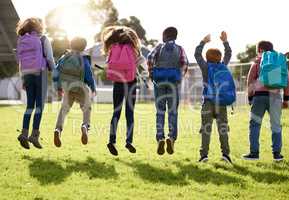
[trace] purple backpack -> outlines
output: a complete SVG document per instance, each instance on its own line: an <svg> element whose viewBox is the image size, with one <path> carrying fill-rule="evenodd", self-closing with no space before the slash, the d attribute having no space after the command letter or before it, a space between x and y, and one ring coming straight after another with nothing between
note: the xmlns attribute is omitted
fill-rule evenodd
<svg viewBox="0 0 289 200"><path fill-rule="evenodd" d="M42 43L41 42L40 38L36 32L29 33L27 33L24 35L19 37L17 47L17 56L20 67L21 72L24 74L38 72L42 71L46 66L46 61L43 55Z"/></svg>

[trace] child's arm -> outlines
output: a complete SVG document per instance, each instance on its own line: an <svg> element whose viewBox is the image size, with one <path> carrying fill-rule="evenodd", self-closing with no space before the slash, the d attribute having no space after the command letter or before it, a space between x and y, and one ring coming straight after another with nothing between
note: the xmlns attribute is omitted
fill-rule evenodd
<svg viewBox="0 0 289 200"><path fill-rule="evenodd" d="M59 68L61 64L62 66L63 60L64 57L62 56L59 60L57 64L52 70L52 77L54 89L58 91L63 89L62 88L60 77L60 73Z"/></svg>
<svg viewBox="0 0 289 200"><path fill-rule="evenodd" d="M251 101L254 94L255 84L256 79L257 81L258 75L258 63L254 63L250 68L247 78L247 82L248 94L249 101Z"/></svg>
<svg viewBox="0 0 289 200"><path fill-rule="evenodd" d="M289 94L289 83L288 86L284 89L283 98L283 108L288 108ZM289 81L289 75L288 77L288 83Z"/></svg>
<svg viewBox="0 0 289 200"><path fill-rule="evenodd" d="M146 71L145 64L146 60L144 56L142 55L140 55L137 59L136 64L139 72L142 73L144 71Z"/></svg>
<svg viewBox="0 0 289 200"><path fill-rule="evenodd" d="M231 59L232 53L232 51L227 38L227 34L224 30L221 34L220 38L222 41L224 45L225 49L225 54L223 59L223 63L226 65L228 65Z"/></svg>
<svg viewBox="0 0 289 200"><path fill-rule="evenodd" d="M88 59L84 57L83 59L84 63L84 81L91 89L94 94L96 91L96 85L93 74L92 72L90 63Z"/></svg>
<svg viewBox="0 0 289 200"><path fill-rule="evenodd" d="M148 69L150 77L151 77L152 70L154 63L155 65L157 54L158 52L161 47L161 44L160 44L154 48L148 55L147 60Z"/></svg>
<svg viewBox="0 0 289 200"><path fill-rule="evenodd" d="M53 54L53 50L50 42L47 38L48 37L43 36L45 37L44 42L44 50L43 48L44 54L45 56L49 66L49 68L53 70L55 67L55 62Z"/></svg>
<svg viewBox="0 0 289 200"><path fill-rule="evenodd" d="M207 68L207 63L203 57L202 54L204 47L206 43L210 42L211 38L210 40L210 35L207 35L200 43L197 47L196 47L194 56L198 64L202 70L206 68Z"/></svg>
<svg viewBox="0 0 289 200"><path fill-rule="evenodd" d="M189 62L186 54L184 49L181 47L180 46L181 50L180 61L182 67L183 75L185 75L188 69Z"/></svg>

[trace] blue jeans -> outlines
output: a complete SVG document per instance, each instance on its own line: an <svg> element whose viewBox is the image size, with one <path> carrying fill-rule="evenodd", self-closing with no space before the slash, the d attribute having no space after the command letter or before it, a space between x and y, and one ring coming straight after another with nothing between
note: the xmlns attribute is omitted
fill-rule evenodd
<svg viewBox="0 0 289 200"><path fill-rule="evenodd" d="M114 83L113 88L113 104L114 110L113 115L111 120L110 131L109 143L116 143L116 135L118 123L119 119L120 119L123 102L124 98L126 102L125 109L125 110L127 126L127 136L126 143L132 144L131 143L133 142L134 120L134 110L136 98L136 80L128 83Z"/></svg>
<svg viewBox="0 0 289 200"><path fill-rule="evenodd" d="M45 102L47 94L47 72L46 70L38 74L30 74L24 75L23 80L24 78L24 86L26 91L27 101L27 105L26 110L24 114L23 120L23 124L22 128L25 129L29 130L31 115L35 108L33 123L33 129L39 130L41 120Z"/></svg>
<svg viewBox="0 0 289 200"><path fill-rule="evenodd" d="M154 85L155 104L157 113L156 114L156 131L157 129L156 137L157 141L159 141L165 139L164 127L165 121L165 117L166 107L168 107L168 116L169 130L169 134L168 136L173 139L176 140L178 135L178 115L179 97L178 84L176 83L164 82L159 82Z"/></svg>
<svg viewBox="0 0 289 200"><path fill-rule="evenodd" d="M270 120L272 135L272 149L273 153L276 152L281 152L282 144L282 131L281 124L280 119L281 121L282 104L282 100L280 95L278 94L270 94L270 96L254 96L251 109L250 126L250 132L249 136L250 144L250 149L251 153L254 153L259 154L259 142L260 130L262 122L263 116L267 110L270 116Z"/></svg>

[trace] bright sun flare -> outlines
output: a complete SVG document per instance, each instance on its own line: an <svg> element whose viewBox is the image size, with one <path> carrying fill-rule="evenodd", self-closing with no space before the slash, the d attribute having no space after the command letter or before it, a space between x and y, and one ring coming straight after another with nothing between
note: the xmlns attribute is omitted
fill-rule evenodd
<svg viewBox="0 0 289 200"><path fill-rule="evenodd" d="M70 39L76 36L80 36L85 38L88 40L88 44L89 43L93 42L94 37L96 33L100 32L100 25L97 25L92 23L90 18L87 13L81 9L79 9L79 6L70 6L65 9L62 13L59 19L59 23L61 26L67 33L68 38Z"/></svg>

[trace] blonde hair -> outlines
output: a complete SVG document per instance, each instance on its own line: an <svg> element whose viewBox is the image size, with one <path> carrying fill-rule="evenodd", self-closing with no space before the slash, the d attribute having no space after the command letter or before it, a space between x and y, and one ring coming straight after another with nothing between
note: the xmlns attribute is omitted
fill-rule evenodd
<svg viewBox="0 0 289 200"><path fill-rule="evenodd" d="M74 37L70 42L70 46L72 50L78 51L80 52L84 51L87 45L87 42L85 38L79 37Z"/></svg>
<svg viewBox="0 0 289 200"><path fill-rule="evenodd" d="M109 52L113 44L130 44L134 50L136 55L140 55L140 47L141 49L140 41L135 31L128 27L124 26L110 26L106 28L103 30L101 38L103 43L103 51L105 55L108 55Z"/></svg>
<svg viewBox="0 0 289 200"><path fill-rule="evenodd" d="M16 28L16 32L18 36L22 36L26 34L26 33L30 33L34 31L38 33L38 34L42 34L43 32L43 27L42 20L41 20L38 18L29 18L23 21L19 21Z"/></svg>

